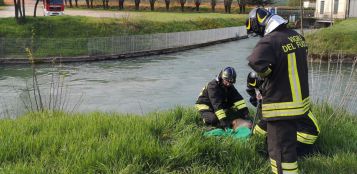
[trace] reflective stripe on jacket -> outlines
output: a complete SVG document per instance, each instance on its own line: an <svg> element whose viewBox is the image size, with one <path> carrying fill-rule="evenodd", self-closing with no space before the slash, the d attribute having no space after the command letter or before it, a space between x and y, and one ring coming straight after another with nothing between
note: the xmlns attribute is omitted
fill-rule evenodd
<svg viewBox="0 0 357 174"><path fill-rule="evenodd" d="M288 29L279 29L266 35L259 41L254 49L252 54L248 57L249 65L260 76L266 79L262 85L262 95L263 99L262 110L263 119L268 120L280 120L293 119L307 114L310 108L310 104L308 78L307 55L307 47L304 38L295 31Z"/></svg>

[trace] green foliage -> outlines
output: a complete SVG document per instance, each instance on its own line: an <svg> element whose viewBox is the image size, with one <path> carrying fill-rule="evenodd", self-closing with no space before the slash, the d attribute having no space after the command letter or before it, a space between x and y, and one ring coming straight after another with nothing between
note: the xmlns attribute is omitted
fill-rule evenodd
<svg viewBox="0 0 357 174"><path fill-rule="evenodd" d="M336 53L353 54L357 54L357 19L351 18L343 21L339 21L334 25L332 27L319 29L318 30L306 35L306 39L309 46L309 53L319 54L323 53L325 54Z"/></svg>
<svg viewBox="0 0 357 174"><path fill-rule="evenodd" d="M0 5L4 5L4 0L0 0ZM1 9L0 8L0 10L1 10Z"/></svg>
<svg viewBox="0 0 357 174"><path fill-rule="evenodd" d="M140 116L112 113L102 113L98 112L83 114L68 114L60 112L52 112L30 113L15 119L0 119L0 138L2 142L0 148L0 173L248 173L269 173L270 165L264 153L264 139L260 137L253 137L246 142L227 138L203 137L204 128L198 114L194 109L178 107L169 111L150 113L145 116ZM352 173L357 170L356 151L357 130L354 126L357 122L357 117L348 115L343 112L335 113L329 106L316 106L313 111L320 123L322 133L316 142L319 153L299 161L301 171L305 173Z"/></svg>
<svg viewBox="0 0 357 174"><path fill-rule="evenodd" d="M274 1L274 6L287 6L288 4L288 0L278 0Z"/></svg>
<svg viewBox="0 0 357 174"><path fill-rule="evenodd" d="M300 6L300 0L288 0L288 6L297 7L295 6Z"/></svg>
<svg viewBox="0 0 357 174"><path fill-rule="evenodd" d="M166 17L156 18L160 14L150 13L154 15L150 17L147 13L140 18L133 18L129 17L120 19L106 18L74 17L67 16L45 17L40 17L34 18L28 17L26 22L21 25L17 24L16 21L11 18L2 18L0 21L3 25L0 26L0 37L31 37L31 30L35 29L37 37L56 38L62 38L99 37L112 36L142 34L175 32L205 29L228 27L244 25L244 16L238 16L229 18L216 16L200 17L203 15L185 15L175 18L170 18Z"/></svg>

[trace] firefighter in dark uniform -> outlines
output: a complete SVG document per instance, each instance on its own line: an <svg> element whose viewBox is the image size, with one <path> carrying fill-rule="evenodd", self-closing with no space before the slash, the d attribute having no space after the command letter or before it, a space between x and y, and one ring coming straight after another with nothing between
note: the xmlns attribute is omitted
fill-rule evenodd
<svg viewBox="0 0 357 174"><path fill-rule="evenodd" d="M297 120L297 134L296 132L297 140L297 156L304 156L312 153L313 148L313 144L314 144L317 138L320 131L316 118L312 114L308 114L308 116L301 119ZM260 87L264 80L258 77L255 72L249 72L247 79L247 87L246 91L250 96L250 100L249 100L252 105L257 107L257 112L260 113L259 118L261 117L261 107L260 103L262 102L261 91ZM267 132L267 122L264 120L260 120L258 124L254 127L253 132L254 135L259 135L266 136Z"/></svg>
<svg viewBox="0 0 357 174"><path fill-rule="evenodd" d="M233 67L227 67L221 71L218 76L207 84L202 90L197 100L195 105L196 109L200 112L202 118L205 124L217 127L224 128L232 127L232 123L234 119L240 118L244 118L244 119L248 117L248 110L245 102L234 86L236 79L236 73Z"/></svg>
<svg viewBox="0 0 357 174"><path fill-rule="evenodd" d="M271 14L266 10L262 8L255 8L249 14L246 24L247 32L256 34L262 37L253 50L252 54L248 57L249 65L264 81L261 86L262 104L262 119L266 122L266 126L268 149L272 171L279 174L286 173L298 173L297 154L297 139L312 143L318 137L308 134L297 134L298 124L301 120L308 119L315 120L310 110L310 103L308 79L307 54L307 47L304 37L293 30L285 28L288 22L280 16Z"/></svg>

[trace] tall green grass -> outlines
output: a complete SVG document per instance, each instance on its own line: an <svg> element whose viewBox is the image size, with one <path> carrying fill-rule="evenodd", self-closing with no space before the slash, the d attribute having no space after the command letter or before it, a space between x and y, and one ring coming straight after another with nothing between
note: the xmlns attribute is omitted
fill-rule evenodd
<svg viewBox="0 0 357 174"><path fill-rule="evenodd" d="M15 119L0 119L0 173L7 173L243 173L269 173L270 165L264 151L264 140L260 137L253 137L247 141L241 141L228 138L208 138L201 136L205 130L202 124L198 114L194 109L177 107L172 110L152 113L142 116L114 113L104 113L100 112L69 114L58 112L52 112L30 113ZM334 111L329 107L316 106L312 109L320 122L322 132L320 137L317 141L317 154L300 160L300 168L303 173L352 173L357 171L357 130L355 126L357 122L357 117L341 112L331 115Z"/></svg>
<svg viewBox="0 0 357 174"><path fill-rule="evenodd" d="M349 54L357 54L357 18L351 18L346 20L336 22L332 27L327 28L323 28L306 35L306 39L309 46L309 52L315 54L330 54L334 53L334 54L338 53Z"/></svg>

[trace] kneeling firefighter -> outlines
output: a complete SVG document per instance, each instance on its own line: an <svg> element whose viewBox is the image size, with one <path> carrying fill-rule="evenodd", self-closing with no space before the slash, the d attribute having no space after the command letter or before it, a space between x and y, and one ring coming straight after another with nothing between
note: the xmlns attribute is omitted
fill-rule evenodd
<svg viewBox="0 0 357 174"><path fill-rule="evenodd" d="M262 37L258 42L248 58L248 64L264 81L260 88L262 99L262 120L266 122L266 129L268 149L271 165L272 172L280 174L287 173L298 173L297 150L298 140L307 144L312 144L316 140L318 132L317 122L310 110L310 103L308 77L307 55L308 49L304 37L295 31L287 28L287 21L280 16L272 14L263 8L254 8L249 14L246 23L247 34L253 33ZM302 123L310 126L304 127L300 127ZM260 129L265 130L259 126L256 130ZM309 132L311 130L315 131Z"/></svg>
<svg viewBox="0 0 357 174"><path fill-rule="evenodd" d="M225 128L231 128L234 120L238 118L242 118L246 119L249 113L244 100L234 86L236 79L236 73L233 67L226 67L220 72L218 76L207 84L202 90L196 102L195 107L200 113L203 120L206 125L211 125L216 127Z"/></svg>
<svg viewBox="0 0 357 174"><path fill-rule="evenodd" d="M297 155L302 156L307 155L311 153L313 149L313 145L317 138L320 131L316 118L309 111L308 117L304 117L301 119L297 120L297 130L296 135L298 143L297 146ZM247 87L246 91L250 96L250 103L257 108L258 117L261 118L261 104L262 100L261 93L261 87L263 83L263 79L259 78L255 72L249 72L247 79ZM254 126L253 131L253 135L261 135L266 136L267 132L267 122L264 120L260 120L258 124Z"/></svg>

